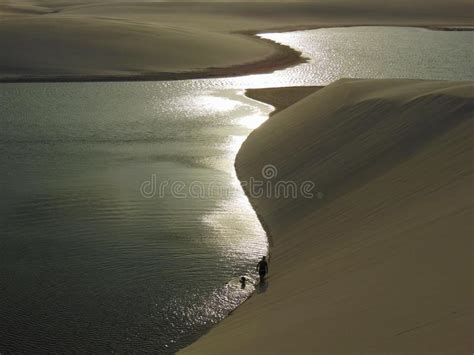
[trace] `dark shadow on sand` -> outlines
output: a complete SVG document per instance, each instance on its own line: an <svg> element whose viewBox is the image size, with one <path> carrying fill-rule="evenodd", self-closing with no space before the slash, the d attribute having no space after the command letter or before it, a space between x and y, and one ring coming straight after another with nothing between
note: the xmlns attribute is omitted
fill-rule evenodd
<svg viewBox="0 0 474 355"><path fill-rule="evenodd" d="M261 282L257 285L256 286L256 291L258 294L266 292L266 291L268 287L268 281L266 280L262 282Z"/></svg>

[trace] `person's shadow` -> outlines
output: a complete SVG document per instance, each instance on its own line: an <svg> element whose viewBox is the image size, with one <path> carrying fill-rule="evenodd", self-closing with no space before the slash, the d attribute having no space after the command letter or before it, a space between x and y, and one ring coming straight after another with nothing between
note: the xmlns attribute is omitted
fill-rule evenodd
<svg viewBox="0 0 474 355"><path fill-rule="evenodd" d="M268 287L268 281L266 280L263 281L258 283L257 287L256 285L256 290L258 294L266 292L266 291Z"/></svg>

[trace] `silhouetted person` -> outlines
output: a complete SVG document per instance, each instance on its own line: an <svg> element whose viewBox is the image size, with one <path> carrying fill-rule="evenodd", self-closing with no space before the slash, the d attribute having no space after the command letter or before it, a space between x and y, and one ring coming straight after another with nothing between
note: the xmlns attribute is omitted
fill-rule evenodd
<svg viewBox="0 0 474 355"><path fill-rule="evenodd" d="M260 280L260 282L264 282L264 278L265 276L268 272L268 266L265 255L263 256L261 260L258 262L257 266L257 270L259 274Z"/></svg>
<svg viewBox="0 0 474 355"><path fill-rule="evenodd" d="M246 279L243 275L240 279L241 289L245 289L246 285Z"/></svg>

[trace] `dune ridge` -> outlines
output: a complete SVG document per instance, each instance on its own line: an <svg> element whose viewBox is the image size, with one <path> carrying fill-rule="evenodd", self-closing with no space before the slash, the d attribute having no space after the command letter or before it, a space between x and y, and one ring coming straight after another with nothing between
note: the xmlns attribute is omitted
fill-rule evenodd
<svg viewBox="0 0 474 355"><path fill-rule="evenodd" d="M247 138L236 158L236 170L240 181L248 181L251 177L262 180L262 168L269 163L275 166L278 174L274 180L302 182L310 179L316 186L314 198L253 197L247 188L247 194L272 239L269 280L265 290L258 292L206 335L182 351L189 354L250 353L287 354L291 353L344 354L388 353L393 354L472 354L472 302L473 168L472 143L474 108L474 84L467 82L441 82L410 80L340 80L274 115Z"/></svg>

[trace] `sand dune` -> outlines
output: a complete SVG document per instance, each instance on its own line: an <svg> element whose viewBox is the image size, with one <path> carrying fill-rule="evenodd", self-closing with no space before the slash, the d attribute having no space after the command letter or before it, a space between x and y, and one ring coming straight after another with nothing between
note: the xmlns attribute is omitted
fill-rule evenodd
<svg viewBox="0 0 474 355"><path fill-rule="evenodd" d="M167 25L130 23L108 19L99 19L83 17L62 17L52 20L46 17L40 17L29 19L18 19L3 21L0 33L0 41L3 49L0 54L0 70L4 76L27 75L27 76L56 75L61 76L114 74L119 75L141 74L145 75L154 72L183 72L191 69L196 70L208 68L209 66L222 67L251 62L274 55L277 51L274 45L247 37L217 33L206 33L196 30L188 30ZM188 56L191 50L194 56Z"/></svg>
<svg viewBox="0 0 474 355"><path fill-rule="evenodd" d="M182 352L206 354L268 353L273 354L309 353L326 354L472 354L472 303L473 167L472 144L474 109L474 85L470 83L438 82L401 80L343 80L332 84L275 115L250 135L238 154L236 168L239 178L246 182L252 177L262 180L261 172L263 165L272 164L279 170L274 182L279 179L299 183L311 179L322 194L313 198L250 198L272 238L270 273L267 288L257 293L220 324Z"/></svg>
<svg viewBox="0 0 474 355"><path fill-rule="evenodd" d="M428 7L424 1L403 1L388 5L371 0L359 2L354 0L336 1L323 0L305 3L230 2L210 3L92 1L37 0L21 1L10 0L0 4L0 81L57 80L113 80L147 79L151 80L233 75L270 71L285 66L302 62L298 52L251 36L245 36L239 33L251 34L259 31L355 25L407 25L430 26L471 25L473 21L470 3L463 0L452 2L432 0Z"/></svg>
<svg viewBox="0 0 474 355"><path fill-rule="evenodd" d="M61 13L68 14L133 19L140 22L145 21L163 23L173 23L188 27L195 27L215 31L233 32L238 31L260 31L266 29L287 27L289 28L346 25L374 24L413 25L473 24L473 20L470 14L471 6L467 1L459 0L448 3L440 0L433 0L427 8L425 1L410 1L404 0L389 4L383 4L375 0L356 1L352 0L320 0L307 2L270 2L266 1L252 2L227 1L221 2L165 2L103 3L72 6L62 9Z"/></svg>

